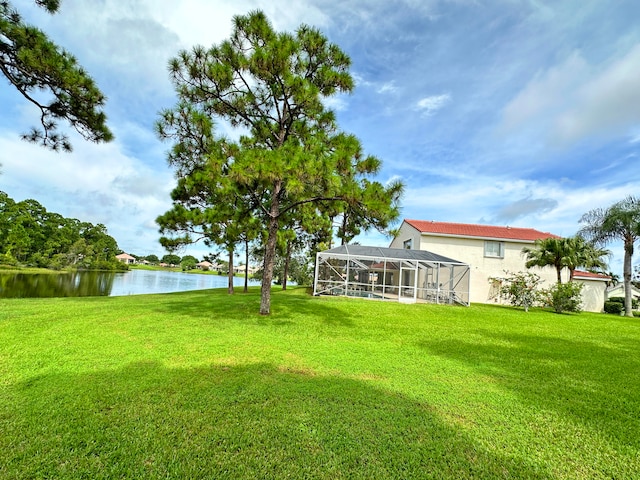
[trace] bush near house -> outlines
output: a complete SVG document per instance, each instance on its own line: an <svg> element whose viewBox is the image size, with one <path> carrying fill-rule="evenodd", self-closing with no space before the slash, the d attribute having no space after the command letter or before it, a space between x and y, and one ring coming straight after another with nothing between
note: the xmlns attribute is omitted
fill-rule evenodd
<svg viewBox="0 0 640 480"><path fill-rule="evenodd" d="M576 313L581 311L581 297L583 286L583 284L579 282L570 282L562 284L555 284L551 287L542 291L541 293L544 305L553 308L556 313L571 312L575 312Z"/></svg>
<svg viewBox="0 0 640 480"><path fill-rule="evenodd" d="M613 301L613 299L609 299L611 300L605 302L604 305L604 313L615 314L619 315L623 312L624 308L624 304L617 301Z"/></svg>
<svg viewBox="0 0 640 480"><path fill-rule="evenodd" d="M612 297L607 300L610 302L614 302L622 304L624 308L624 297ZM638 309L638 300L634 298L632 298L632 309Z"/></svg>

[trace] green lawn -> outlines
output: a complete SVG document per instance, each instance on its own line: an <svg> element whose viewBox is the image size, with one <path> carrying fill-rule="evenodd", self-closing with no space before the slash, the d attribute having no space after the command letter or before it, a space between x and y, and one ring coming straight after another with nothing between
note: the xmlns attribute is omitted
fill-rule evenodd
<svg viewBox="0 0 640 480"><path fill-rule="evenodd" d="M322 478L326 479L473 478L640 478L640 320L599 314L559 315L539 310L528 313L510 308L475 305L469 308L310 297L302 290L274 291L271 317L258 316L259 291L229 297L224 290L124 297L65 299L0 299L0 479L71 478Z"/></svg>

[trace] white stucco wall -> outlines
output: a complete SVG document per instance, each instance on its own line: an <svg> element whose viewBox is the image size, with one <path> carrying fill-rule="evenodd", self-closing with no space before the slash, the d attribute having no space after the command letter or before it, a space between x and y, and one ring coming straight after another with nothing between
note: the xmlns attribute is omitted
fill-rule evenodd
<svg viewBox="0 0 640 480"><path fill-rule="evenodd" d="M606 293L606 282L601 280L590 280L579 278L573 280L583 283L582 298L582 308L584 311L595 312L603 312Z"/></svg>

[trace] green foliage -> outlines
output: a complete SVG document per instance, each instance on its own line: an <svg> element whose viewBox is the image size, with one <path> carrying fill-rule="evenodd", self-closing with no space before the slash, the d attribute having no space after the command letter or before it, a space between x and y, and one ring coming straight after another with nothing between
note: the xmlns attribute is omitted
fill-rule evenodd
<svg viewBox="0 0 640 480"><path fill-rule="evenodd" d="M297 252L290 257L288 264L288 269L285 273L286 256L278 253L274 264L273 277L273 282L277 285L283 285L285 277L293 282L297 285L312 285L313 279L314 268L309 256L304 252ZM260 268L253 277L258 280L262 280L263 276L263 272ZM253 256L258 260L262 260L261 255Z"/></svg>
<svg viewBox="0 0 640 480"><path fill-rule="evenodd" d="M14 264L18 263L30 266L57 269L73 268L78 269L118 269L123 266L115 259L118 249L116 241L108 234L105 226L100 224L96 225L74 219L65 218L56 213L49 212L35 200L26 200L15 203L5 192L0 192L0 253Z"/></svg>
<svg viewBox="0 0 640 480"><path fill-rule="evenodd" d="M621 315L624 310L624 306L622 302L614 301L614 299L609 299L611 300L605 302L604 305L604 311L605 313Z"/></svg>
<svg viewBox="0 0 640 480"><path fill-rule="evenodd" d="M501 296L507 300L511 305L524 308L525 312L528 312L529 308L536 305L539 301L540 295L538 288L541 282L540 276L530 272L522 272L512 273L507 271L505 273L508 277L499 279L492 278L490 281L500 283L499 291Z"/></svg>
<svg viewBox="0 0 640 480"><path fill-rule="evenodd" d="M0 253L0 266L18 266L19 264L17 260L10 254L8 254Z"/></svg>
<svg viewBox="0 0 640 480"><path fill-rule="evenodd" d="M625 301L625 297L612 297L607 300L610 302L616 302L624 305ZM634 310L638 308L638 299L632 297L632 309L634 309Z"/></svg>
<svg viewBox="0 0 640 480"><path fill-rule="evenodd" d="M609 251L598 247L581 236L577 235L569 238L548 238L536 240L534 247L525 247L521 250L527 257L526 268L552 266L556 269L557 283L562 283L561 272L565 267L570 271L570 281L573 280L574 271L579 268L585 268L589 270L598 269L602 270L607 268L607 262L602 258L611 255Z"/></svg>
<svg viewBox="0 0 640 480"><path fill-rule="evenodd" d="M359 231L370 228L385 229L398 218L402 184L398 182L386 186L367 178L378 173L381 163L374 157L365 155L357 138L338 131L335 114L326 108L324 100L337 93L352 91L354 83L349 71L350 58L317 30L303 25L292 34L276 32L263 13L256 11L244 16L235 16L231 38L208 49L197 45L191 52L182 51L170 64L170 75L179 98L174 109L162 112L157 127L160 138L175 142L169 154L169 163L177 169L178 186L173 192L174 208L157 219L163 233L177 233L178 237L164 237L160 240L167 249L200 238L223 247L232 254L237 243L259 241L264 247L264 277L260 310L264 315L270 313L270 287L273 277L277 246L283 231L313 234L330 230L332 219L342 218L341 238L349 239ZM242 130L241 139L235 143L215 136L213 119L221 119Z"/></svg>
<svg viewBox="0 0 640 480"><path fill-rule="evenodd" d="M640 238L640 199L631 195L607 208L600 208L592 210L583 215L579 222L585 224L579 232L584 236L597 244L607 244L613 241L622 241L624 249L623 270L623 281L625 289L625 311L627 316L632 316L632 297L631 293L632 271L632 260L635 242Z"/></svg>
<svg viewBox="0 0 640 480"><path fill-rule="evenodd" d="M180 264L183 271L188 271L194 269L195 269L197 262L198 264L198 259L190 255L189 255L182 257Z"/></svg>
<svg viewBox="0 0 640 480"><path fill-rule="evenodd" d="M553 308L556 313L569 312L581 312L581 295L584 284L580 282L568 282L564 284L559 284L557 283L542 292L542 300L545 306Z"/></svg>
<svg viewBox="0 0 640 480"><path fill-rule="evenodd" d="M72 150L67 136L57 130L57 121L64 120L86 139L95 142L109 141L114 137L106 125L106 116L102 110L105 98L92 79L77 63L76 59L63 49L51 42L44 32L33 26L25 24L20 16L9 1L3 0L0 4L0 73L17 89L20 94L40 111L41 128L33 128L31 132L22 136L25 139L55 150ZM35 0L36 4L44 8L50 13L56 13L59 4L59 0ZM49 93L52 98L48 103L40 100L43 92Z"/></svg>
<svg viewBox="0 0 640 480"><path fill-rule="evenodd" d="M181 262L181 257L177 255L173 254L166 254L161 258L161 263L164 263L170 265L179 265Z"/></svg>

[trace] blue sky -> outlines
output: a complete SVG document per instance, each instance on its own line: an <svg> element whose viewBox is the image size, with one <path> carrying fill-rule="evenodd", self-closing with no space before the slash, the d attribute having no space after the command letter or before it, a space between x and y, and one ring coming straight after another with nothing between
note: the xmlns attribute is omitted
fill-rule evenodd
<svg viewBox="0 0 640 480"><path fill-rule="evenodd" d="M566 236L578 231L580 217L590 209L607 206L639 190L640 114L640 2L633 0L608 1L428 0L380 1L352 0L299 1L147 0L63 0L58 15L51 16L33 6L30 0L14 1L26 19L42 27L59 44L74 53L108 97L106 110L116 141L93 146L72 133L73 154L56 154L18 140L19 134L38 122L37 112L7 85L0 86L0 188L16 199L35 198L49 210L105 226L124 251L137 254L165 254L159 243L155 218L170 208L169 193L175 181L164 157L169 146L158 141L152 129L159 111L176 103L165 65L181 49L218 43L230 35L232 16L261 8L278 30L295 30L302 22L316 27L351 56L356 88L353 94L329 99L342 129L359 137L367 153L383 160L379 181L401 178L407 187L403 203L403 218L530 227ZM389 240L374 232L358 238L362 244L388 245ZM622 252L619 245L612 245L611 270L621 272ZM202 245L186 250L198 257L209 250Z"/></svg>

